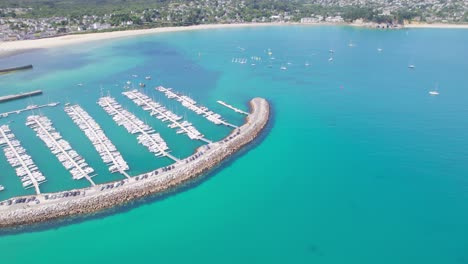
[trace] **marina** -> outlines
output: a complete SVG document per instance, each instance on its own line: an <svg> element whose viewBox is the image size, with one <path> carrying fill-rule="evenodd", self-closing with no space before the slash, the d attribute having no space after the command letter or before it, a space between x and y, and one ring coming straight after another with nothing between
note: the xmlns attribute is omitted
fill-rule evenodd
<svg viewBox="0 0 468 264"><path fill-rule="evenodd" d="M205 106L197 105L197 102L191 98L185 95L175 92L171 88L167 88L160 86L154 89L161 92L165 94L167 98L176 100L182 104L183 106L199 115L203 115L207 120L217 125L221 125L220 124L234 128L238 127L227 122L218 114L211 111Z"/></svg>
<svg viewBox="0 0 468 264"><path fill-rule="evenodd" d="M90 174L94 172L94 169L89 166L86 162L71 146L67 141L63 139L59 132L56 131L50 119L44 116L32 115L27 118L26 125L33 129L37 134L37 135L46 145L62 164L72 175L73 179L78 180L85 178L94 186L95 185Z"/></svg>
<svg viewBox="0 0 468 264"><path fill-rule="evenodd" d="M129 133L134 134L139 134L137 137L139 143L146 147L150 152L155 154L158 157L165 156L177 162L180 160L167 152L169 152L169 148L163 138L157 133L149 126L139 119L134 115L126 110L113 98L109 96L105 96L107 97L102 97L98 100L98 104L108 113L119 126L123 126Z"/></svg>
<svg viewBox="0 0 468 264"><path fill-rule="evenodd" d="M222 140L200 147L190 156L174 164L143 173L130 178L73 190L11 198L0 202L0 228L5 227L27 225L61 218L69 216L92 213L150 195L168 190L197 177L202 177L205 172L213 168L252 141L258 136L267 124L269 117L269 105L267 101L261 98L255 98L250 101L252 112L242 126Z"/></svg>
<svg viewBox="0 0 468 264"><path fill-rule="evenodd" d="M17 175L20 179L23 187L27 189L33 187L37 194L41 194L39 186L42 183L46 181L46 179L35 164L30 156L26 152L26 151L21 145L20 141L16 139L15 135L11 131L8 125L4 125L0 127L0 144L3 148L5 156L10 164L15 170Z"/></svg>
<svg viewBox="0 0 468 264"><path fill-rule="evenodd" d="M54 107L60 104L58 103L60 102L53 102L51 103L50 103L42 105L30 105L23 109L20 109L12 111L1 113L0 114L0 118L4 118L9 116L11 114L19 114L26 111L30 111L46 107Z"/></svg>
<svg viewBox="0 0 468 264"><path fill-rule="evenodd" d="M130 90L122 93L145 111L149 111L151 116L155 116L155 117L163 122L168 121L172 123L168 125L169 128L178 129L176 132L178 134L186 134L190 139L203 141L207 143L211 143L211 141L204 138L204 135L199 132L190 122L186 121L179 122L183 117L178 116L160 104L154 101L149 97L136 90Z"/></svg>
<svg viewBox="0 0 468 264"><path fill-rule="evenodd" d="M234 107L234 106L228 104L223 101L218 100L217 102L222 105L233 110L238 113L245 114L243 115L248 115L248 113L239 109Z"/></svg>
<svg viewBox="0 0 468 264"><path fill-rule="evenodd" d="M78 105L73 105L65 107L65 111L71 118L78 127L84 132L87 137L92 143L94 147L101 157L104 163L106 163L109 167L109 171L112 173L119 172L124 175L128 178L130 177L125 171L129 170L129 166L123 158L121 154L117 149L114 144L110 141L101 128L91 116L84 110Z"/></svg>

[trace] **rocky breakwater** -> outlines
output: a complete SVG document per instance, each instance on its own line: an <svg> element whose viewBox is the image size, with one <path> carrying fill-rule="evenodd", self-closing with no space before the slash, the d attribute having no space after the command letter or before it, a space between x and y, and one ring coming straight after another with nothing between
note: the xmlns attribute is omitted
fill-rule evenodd
<svg viewBox="0 0 468 264"><path fill-rule="evenodd" d="M199 147L194 154L169 166L123 180L97 185L92 187L62 192L12 198L0 203L0 228L19 227L72 216L89 214L130 202L136 199L161 192L178 186L187 181L203 174L219 164L256 138L266 126L270 113L269 104L264 98L255 98L250 101L250 113L246 118L245 124L235 130L225 138L220 141Z"/></svg>

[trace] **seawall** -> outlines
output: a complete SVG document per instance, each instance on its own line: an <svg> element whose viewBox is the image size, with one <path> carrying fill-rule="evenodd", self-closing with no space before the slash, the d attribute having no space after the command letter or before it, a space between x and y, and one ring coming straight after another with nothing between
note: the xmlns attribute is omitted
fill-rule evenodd
<svg viewBox="0 0 468 264"><path fill-rule="evenodd" d="M12 198L0 203L0 228L16 227L53 220L76 215L89 214L123 204L150 195L171 189L208 171L255 139L265 127L269 119L270 109L269 103L264 98L255 98L250 101L250 113L246 118L245 124L238 128L225 138L220 141L199 147L194 154L174 164L124 180L97 185L92 187L55 193L18 197Z"/></svg>

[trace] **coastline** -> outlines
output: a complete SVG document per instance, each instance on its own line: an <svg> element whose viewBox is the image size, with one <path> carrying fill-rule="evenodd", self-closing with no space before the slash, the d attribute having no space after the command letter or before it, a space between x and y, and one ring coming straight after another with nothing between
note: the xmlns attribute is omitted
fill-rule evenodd
<svg viewBox="0 0 468 264"><path fill-rule="evenodd" d="M173 27L166 27L146 29L125 30L109 32L100 32L80 34L73 34L62 36L49 38L30 40L23 40L4 42L0 42L0 57L10 56L27 51L37 49L42 49L53 48L82 43L96 41L108 40L113 39L162 33L198 30L220 29L229 28L252 27L278 26L285 25L318 26L344 26L372 28L368 23L333 23L329 22L319 23L276 22L269 23L250 23L228 24L213 24ZM435 24L416 23L412 24L406 24L399 28L430 28L461 29L468 29L468 24Z"/></svg>
<svg viewBox="0 0 468 264"><path fill-rule="evenodd" d="M241 24L214 24L189 26L173 27L166 27L146 29L125 30L109 32L102 32L79 34L73 34L56 37L31 40L20 40L16 41L0 42L0 57L10 56L31 50L38 49L46 49L90 42L115 39L129 37L163 33L199 30L219 29L226 28L255 27L264 26L287 25L292 23L243 23Z"/></svg>
<svg viewBox="0 0 468 264"><path fill-rule="evenodd" d="M73 216L90 214L124 204L137 199L172 189L207 172L251 142L261 133L268 123L270 112L269 102L262 98L255 98L250 101L250 112L244 124L222 140L200 147L190 156L174 164L124 180L116 181L85 188L65 191L57 193L49 193L11 198L0 203L0 228L18 228L29 225ZM23 202L19 203L13 202L18 200Z"/></svg>
<svg viewBox="0 0 468 264"><path fill-rule="evenodd" d="M406 24L405 23L404 28L430 28L449 29L468 29L468 24L450 24L436 23L432 24L422 23L414 23L410 24Z"/></svg>

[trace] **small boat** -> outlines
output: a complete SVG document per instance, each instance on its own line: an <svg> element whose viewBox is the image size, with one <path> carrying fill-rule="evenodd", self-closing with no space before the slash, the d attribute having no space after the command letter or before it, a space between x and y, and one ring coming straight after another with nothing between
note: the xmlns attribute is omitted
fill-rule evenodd
<svg viewBox="0 0 468 264"><path fill-rule="evenodd" d="M4 186L0 185L0 191L2 191L6 188Z"/></svg>
<svg viewBox="0 0 468 264"><path fill-rule="evenodd" d="M59 105L59 102L51 102L53 103L50 103L47 105L53 107Z"/></svg>
<svg viewBox="0 0 468 264"><path fill-rule="evenodd" d="M281 66L280 69L283 70L287 70L287 67L283 66Z"/></svg>
<svg viewBox="0 0 468 264"><path fill-rule="evenodd" d="M415 65L411 64L407 66L409 67L407 68L414 69L415 67Z"/></svg>
<svg viewBox="0 0 468 264"><path fill-rule="evenodd" d="M139 76L134 74L133 73L132 77L137 78Z"/></svg>
<svg viewBox="0 0 468 264"><path fill-rule="evenodd" d="M331 62L332 60L333 62L333 57L331 57L327 60Z"/></svg>
<svg viewBox="0 0 468 264"><path fill-rule="evenodd" d="M129 85L132 83L129 81L125 82Z"/></svg>
<svg viewBox="0 0 468 264"><path fill-rule="evenodd" d="M382 52L384 50L381 48L377 48L378 53L379 52Z"/></svg>
<svg viewBox="0 0 468 264"><path fill-rule="evenodd" d="M146 76L145 79L147 80L151 80L151 76Z"/></svg>
<svg viewBox="0 0 468 264"><path fill-rule="evenodd" d="M332 48L331 50L330 48L329 53L334 53L335 52Z"/></svg>
<svg viewBox="0 0 468 264"><path fill-rule="evenodd" d="M77 86L83 86L83 84L82 83L78 83Z"/></svg>
<svg viewBox="0 0 468 264"><path fill-rule="evenodd" d="M437 84L436 87L434 90L429 91L429 94L433 96L435 96L439 95L438 88Z"/></svg>
<svg viewBox="0 0 468 264"><path fill-rule="evenodd" d="M140 88L141 87L145 87L146 85L143 83L139 83Z"/></svg>
<svg viewBox="0 0 468 264"><path fill-rule="evenodd" d="M309 62L306 62L305 65L306 67L310 66Z"/></svg>

